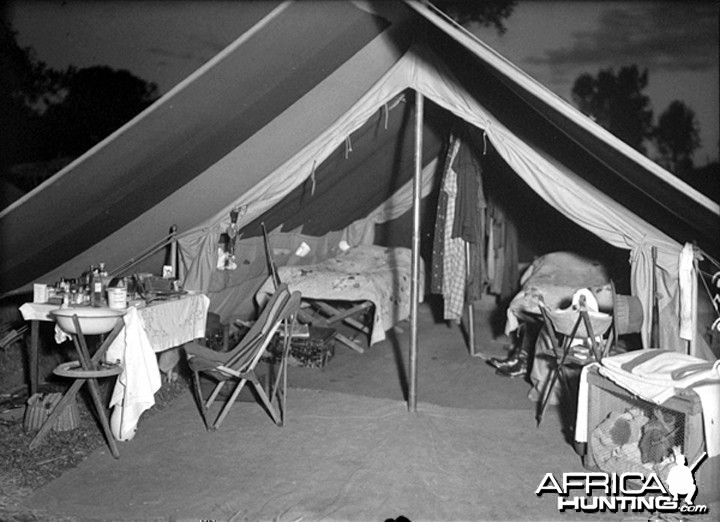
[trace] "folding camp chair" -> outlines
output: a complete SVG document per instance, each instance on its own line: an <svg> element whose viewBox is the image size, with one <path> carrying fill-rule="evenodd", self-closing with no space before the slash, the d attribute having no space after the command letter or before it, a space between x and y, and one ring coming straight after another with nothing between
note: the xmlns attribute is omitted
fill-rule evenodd
<svg viewBox="0 0 720 522"><path fill-rule="evenodd" d="M273 420L279 426L283 424L286 410L286 381L287 359L290 337L289 332L300 305L300 292L295 292L291 295L286 285L281 284L266 305L258 319L236 347L228 352L217 352L196 343L189 343L185 348L188 364L193 373L194 389L199 408L207 430L212 431L219 427L246 383L250 382ZM273 386L268 395L259 381L255 373L256 366L265 353L276 332L284 324L286 331L282 361ZM208 424L208 411L227 381L238 381L213 425ZM203 398L200 382L200 373L206 374L218 382L207 399ZM280 413L273 407L272 400L278 398Z"/></svg>
<svg viewBox="0 0 720 522"><path fill-rule="evenodd" d="M613 340L613 335L603 338L608 331L613 321L613 315L587 310L585 296L580 295L577 307L560 310L549 310L543 301L539 300L539 305L545 327L547 331L552 351L551 356L553 364L543 387L537 415L537 427L541 424L553 389L558 379L563 387L565 393L571 394L566 371L566 366L583 366L595 361L600 361L609 350ZM576 343L579 339L583 341L580 345Z"/></svg>

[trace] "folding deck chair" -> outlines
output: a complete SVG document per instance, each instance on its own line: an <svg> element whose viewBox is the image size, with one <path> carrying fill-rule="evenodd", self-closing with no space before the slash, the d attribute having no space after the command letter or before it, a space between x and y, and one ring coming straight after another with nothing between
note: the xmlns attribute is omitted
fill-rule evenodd
<svg viewBox="0 0 720 522"><path fill-rule="evenodd" d="M194 391L203 420L208 431L213 431L219 427L246 383L250 382L273 420L279 427L283 424L286 411L286 382L287 360L290 338L289 332L300 305L300 292L290 293L286 284L281 284L266 305L258 319L236 347L228 352L217 352L194 342L187 344L185 348L188 364L193 373ZM279 370L268 396L255 373L256 366L265 353L276 332L283 323L286 330L282 358ZM208 422L208 411L227 381L237 381L235 387L212 426ZM200 385L200 373L206 374L218 382L208 398L204 399ZM272 400L278 398L280 413L273 407Z"/></svg>

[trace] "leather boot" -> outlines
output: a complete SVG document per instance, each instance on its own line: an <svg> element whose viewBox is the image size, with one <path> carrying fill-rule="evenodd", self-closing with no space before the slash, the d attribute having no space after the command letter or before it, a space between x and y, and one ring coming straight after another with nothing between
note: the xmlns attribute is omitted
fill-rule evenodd
<svg viewBox="0 0 720 522"><path fill-rule="evenodd" d="M503 368L516 365L518 361L521 356L523 349L522 343L516 344L515 343L513 347L509 352L506 358L502 358L494 357L487 360L486 362L497 369Z"/></svg>
<svg viewBox="0 0 720 522"><path fill-rule="evenodd" d="M522 377L526 376L528 369L527 358L522 358L518 356L516 359L514 364L501 367L497 369L495 373L499 375L508 377L513 378L518 377Z"/></svg>
<svg viewBox="0 0 720 522"><path fill-rule="evenodd" d="M496 374L508 377L523 377L527 374L528 366L528 360L529 354L526 347L526 343L521 343L517 349L515 354L504 360L498 361L494 365L496 368Z"/></svg>

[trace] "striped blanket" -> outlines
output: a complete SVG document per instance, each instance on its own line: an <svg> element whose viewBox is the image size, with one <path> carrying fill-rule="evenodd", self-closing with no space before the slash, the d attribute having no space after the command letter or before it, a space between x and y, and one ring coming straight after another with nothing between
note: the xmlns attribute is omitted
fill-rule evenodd
<svg viewBox="0 0 720 522"><path fill-rule="evenodd" d="M604 358L597 368L599 373L639 398L658 404L661 404L681 390L691 389L699 396L702 405L707 451L710 457L720 454L720 361L709 362L699 358L670 350L651 349L633 351ZM581 376L581 383L578 399L578 416L576 422L576 440L583 441L579 436L586 436L588 396L586 375L589 368L585 368Z"/></svg>

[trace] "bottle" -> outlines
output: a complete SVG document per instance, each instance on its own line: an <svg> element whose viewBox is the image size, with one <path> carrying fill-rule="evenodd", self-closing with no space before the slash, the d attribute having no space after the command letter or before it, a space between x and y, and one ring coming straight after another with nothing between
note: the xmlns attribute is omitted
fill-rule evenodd
<svg viewBox="0 0 720 522"><path fill-rule="evenodd" d="M103 306L103 286L102 277L99 270L95 269L92 274L91 287L90 291L91 293L91 305L95 307L99 307Z"/></svg>
<svg viewBox="0 0 720 522"><path fill-rule="evenodd" d="M69 291L70 297L69 302L72 304L78 304L78 288L76 282L76 280L72 279L70 281L70 287Z"/></svg>

